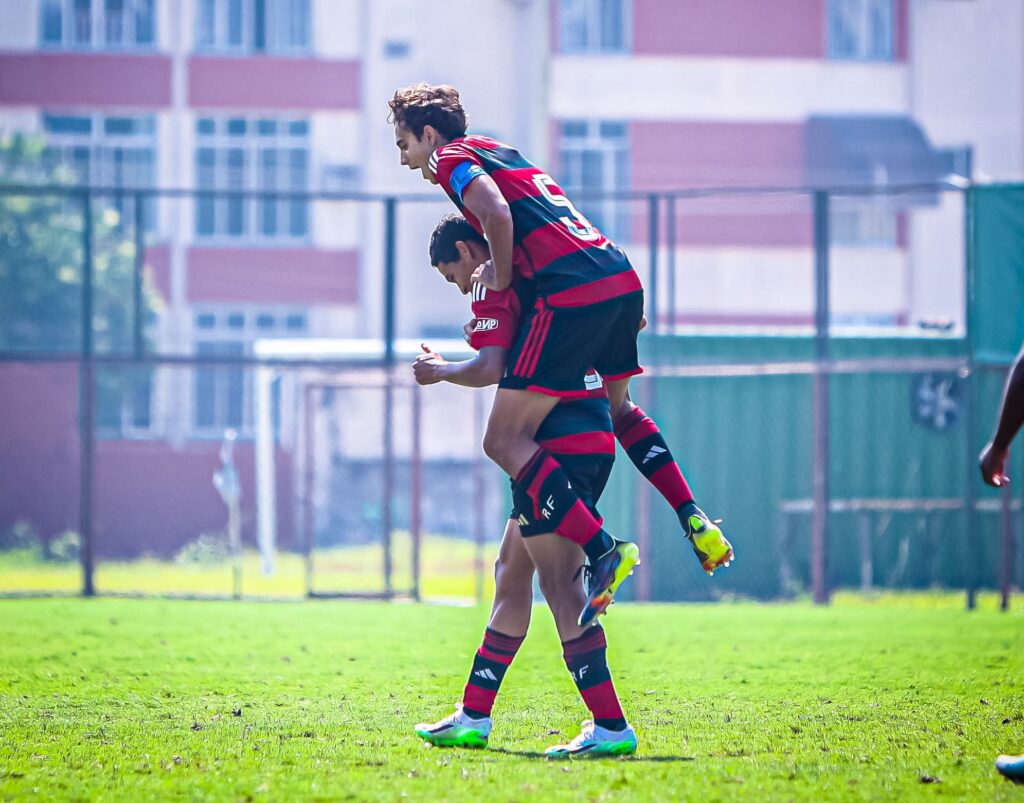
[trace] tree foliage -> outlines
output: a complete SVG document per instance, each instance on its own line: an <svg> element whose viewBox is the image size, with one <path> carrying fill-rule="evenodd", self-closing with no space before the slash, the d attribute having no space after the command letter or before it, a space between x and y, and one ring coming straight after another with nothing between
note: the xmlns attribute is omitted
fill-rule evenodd
<svg viewBox="0 0 1024 803"><path fill-rule="evenodd" d="M0 183L0 350L65 351L81 349L83 256L83 195L17 195L3 190ZM93 323L94 347L97 353L125 353L132 348L134 241L132 229L122 226L116 210L109 205L109 198L93 199ZM71 177L59 167L48 165L42 142L18 135L0 143L0 181L11 184L42 184L67 185ZM149 282L143 284L144 320L157 311L158 299Z"/></svg>
<svg viewBox="0 0 1024 803"><path fill-rule="evenodd" d="M20 194L3 186L33 185L72 186L73 175L47 160L44 142L19 135L0 141L0 352L73 352L82 350L83 258L84 194ZM135 246L132 228L123 225L109 196L92 199L93 267L93 349L96 354L129 354L133 348ZM114 424L119 416L120 400L144 385L147 390L150 378L148 369L103 370L97 379L101 421ZM151 319L158 312L160 301L148 278L143 285L143 322Z"/></svg>

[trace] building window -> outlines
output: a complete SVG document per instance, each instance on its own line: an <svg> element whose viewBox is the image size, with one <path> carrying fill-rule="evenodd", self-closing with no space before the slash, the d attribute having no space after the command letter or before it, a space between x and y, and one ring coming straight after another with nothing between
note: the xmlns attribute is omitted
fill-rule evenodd
<svg viewBox="0 0 1024 803"><path fill-rule="evenodd" d="M559 182L576 206L608 237L619 242L626 242L629 235L628 207L625 202L604 196L629 189L629 145L626 123L605 121L566 121L561 124L559 147Z"/></svg>
<svg viewBox="0 0 1024 803"><path fill-rule="evenodd" d="M253 190L288 193L308 193L310 166L309 124L305 119L232 117L228 118L199 118L196 130L196 178L198 187L222 190ZM309 236L309 200L304 197L248 197L244 195L200 195L196 202L196 235L201 238L233 240L303 240Z"/></svg>
<svg viewBox="0 0 1024 803"><path fill-rule="evenodd" d="M833 245L843 247L884 248L896 248L898 240L898 212L883 200L879 201L868 198L833 198L830 213L830 240Z"/></svg>
<svg viewBox="0 0 1024 803"><path fill-rule="evenodd" d="M129 190L151 188L155 185L156 153L155 121L153 115L109 115L101 114L67 115L45 113L42 120L46 141L45 157L49 168L66 170L73 180L83 185L113 189L111 193L97 196L97 200L117 213L117 225L126 229L134 226L135 199ZM144 199L145 230L155 231L155 199L151 196Z"/></svg>
<svg viewBox="0 0 1024 803"><path fill-rule="evenodd" d="M153 376L151 367L145 366L102 370L97 374L96 391L96 421L101 433L107 437L143 436L149 434L152 423L151 417Z"/></svg>
<svg viewBox="0 0 1024 803"><path fill-rule="evenodd" d="M828 0L828 54L831 59L878 61L892 61L894 54L894 0Z"/></svg>
<svg viewBox="0 0 1024 803"><path fill-rule="evenodd" d="M258 338L273 337L301 337L306 335L308 314L304 309L253 307L194 308L194 337L195 353L201 357L245 357L250 355L253 342ZM234 428L244 436L251 436L254 430L252 371L245 366L227 364L201 365L195 369L193 388L193 425L198 435L219 437L225 428Z"/></svg>
<svg viewBox="0 0 1024 803"><path fill-rule="evenodd" d="M631 39L632 0L561 0L561 52L569 54L602 53L624 53L630 49Z"/></svg>
<svg viewBox="0 0 1024 803"><path fill-rule="evenodd" d="M41 41L43 46L56 48L111 50L149 48L155 45L155 0L41 0Z"/></svg>
<svg viewBox="0 0 1024 803"><path fill-rule="evenodd" d="M304 54L310 52L310 33L311 29L310 0L199 0L197 7L196 50L214 53L236 53Z"/></svg>

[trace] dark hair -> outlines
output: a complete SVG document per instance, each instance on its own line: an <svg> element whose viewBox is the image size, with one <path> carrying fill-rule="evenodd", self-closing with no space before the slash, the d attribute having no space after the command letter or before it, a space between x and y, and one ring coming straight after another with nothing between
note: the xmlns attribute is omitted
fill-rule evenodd
<svg viewBox="0 0 1024 803"><path fill-rule="evenodd" d="M420 83L397 90L389 103L390 111L388 121L401 125L409 129L417 139L421 139L425 125L431 125L448 141L464 136L467 129L467 115L460 102L459 92L448 84L436 85Z"/></svg>
<svg viewBox="0 0 1024 803"><path fill-rule="evenodd" d="M450 263L458 261L459 255L455 243L459 241L468 242L476 242L486 246L486 239L475 229L468 222L465 218L457 214L449 214L441 219L431 234L429 246L429 254L431 265L436 268L443 263Z"/></svg>

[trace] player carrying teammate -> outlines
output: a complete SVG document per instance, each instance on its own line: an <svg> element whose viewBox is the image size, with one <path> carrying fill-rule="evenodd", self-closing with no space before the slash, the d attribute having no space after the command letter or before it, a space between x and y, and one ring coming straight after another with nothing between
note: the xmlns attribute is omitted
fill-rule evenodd
<svg viewBox="0 0 1024 803"><path fill-rule="evenodd" d="M637 736L625 719L607 666L605 633L599 624L582 628L577 622L578 612L587 601L576 572L583 556L578 546L552 532L555 522L547 509L536 510L530 498L518 494L505 529L495 568L495 595L483 643L476 654L462 700L455 713L435 723L420 723L414 730L422 739L438 746L484 747L492 727L491 712L498 690L526 634L530 620L534 567L538 571L541 588L555 620L566 665L593 719L584 723L580 735L568 743L547 749L550 757L623 755L636 752ZM486 241L459 215L445 217L435 229L430 242L430 261L447 280L457 285L463 294L472 294L473 328L467 340L480 353L472 360L450 363L428 349L413 366L420 385L446 381L474 388L497 383L504 372L508 352L516 339L523 303L515 289L495 292L471 283L472 272L488 257ZM599 378L593 374L584 395L558 403L544 420L536 435L540 444L556 456L588 510L600 520L596 507L614 461L615 449L607 395Z"/></svg>
<svg viewBox="0 0 1024 803"><path fill-rule="evenodd" d="M589 560L588 602L578 621L584 625L606 610L615 591L639 559L637 545L612 538L579 499L559 462L534 440L539 425L559 400L578 394L581 381L591 367L606 379L615 429L630 439L629 457L671 504L704 569L709 572L733 559L732 547L719 529L696 505L680 470L654 423L628 399L628 379L640 372L636 340L643 314L643 293L639 278L623 252L580 214L555 181L512 148L490 138L466 134L467 119L454 87L420 84L397 91L389 104L402 164L419 171L428 182L441 185L471 226L486 237L492 257L475 272L473 281L491 290L505 290L516 277L532 285L537 299L524 320L494 401L484 440L484 449L538 508L546 504L560 520L556 532L582 546Z"/></svg>

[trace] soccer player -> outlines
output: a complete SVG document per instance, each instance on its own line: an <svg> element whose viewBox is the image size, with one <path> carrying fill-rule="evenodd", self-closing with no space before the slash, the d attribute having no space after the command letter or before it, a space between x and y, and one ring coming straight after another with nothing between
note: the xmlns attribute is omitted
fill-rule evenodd
<svg viewBox="0 0 1024 803"><path fill-rule="evenodd" d="M625 254L580 214L555 181L509 146L486 137L466 134L467 118L457 92L452 86L420 84L396 91L389 104L401 163L443 188L472 227L485 236L492 256L475 271L473 281L492 291L506 290L516 278L532 286L537 297L508 356L508 369L500 381L484 439L484 450L538 506L548 500L560 512L557 533L580 545L588 557L588 601L578 621L584 625L603 613L639 558L637 545L612 538L578 498L558 460L535 441L540 423L561 398L573 397L588 369L596 369L606 381L615 428L630 438L629 457L671 504L704 569L710 573L733 559L733 550L719 528L698 508L677 464L654 423L628 400L628 379L640 372L636 341L643 315L643 289Z"/></svg>
<svg viewBox="0 0 1024 803"><path fill-rule="evenodd" d="M1007 379L1001 404L995 433L991 441L984 447L979 456L979 465L983 479L988 485L1001 488L1010 482L1010 478L1005 474L1010 445L1024 422L1024 347L1014 361ZM996 761L997 770L1005 777L1018 783L1024 783L1024 755L1000 755Z"/></svg>
<svg viewBox="0 0 1024 803"><path fill-rule="evenodd" d="M580 734L569 743L548 748L546 754L553 757L621 755L636 752L637 736L625 719L607 666L605 633L598 623L584 628L577 623L579 609L587 602L576 571L584 556L577 545L552 533L559 511L546 506L537 509L529 497L518 492L504 532L495 569L495 597L483 642L475 657L462 700L455 713L435 723L421 723L414 728L419 737L438 746L485 747L492 727L491 711L501 683L526 634L530 620L534 568L539 572L539 583L554 617L567 667L593 719L584 723ZM496 292L470 282L473 271L488 257L486 241L461 216L451 215L440 221L430 240L430 261L447 280L472 297L473 325L466 337L479 355L468 361L451 363L428 349L412 366L420 385L446 381L475 388L496 384L505 370L506 358L519 330L522 300L515 289ZM581 499L593 516L600 518L596 508L614 460L614 440L607 396L598 376L592 374L582 395L554 406L536 434L539 442L557 456Z"/></svg>
<svg viewBox="0 0 1024 803"><path fill-rule="evenodd" d="M1004 390L1003 398L1001 402L996 431L992 439L983 449L979 456L979 465L984 481L991 486L1000 487L1010 482L1010 478L1005 474L1010 445L1024 422L1024 347L1011 366Z"/></svg>

